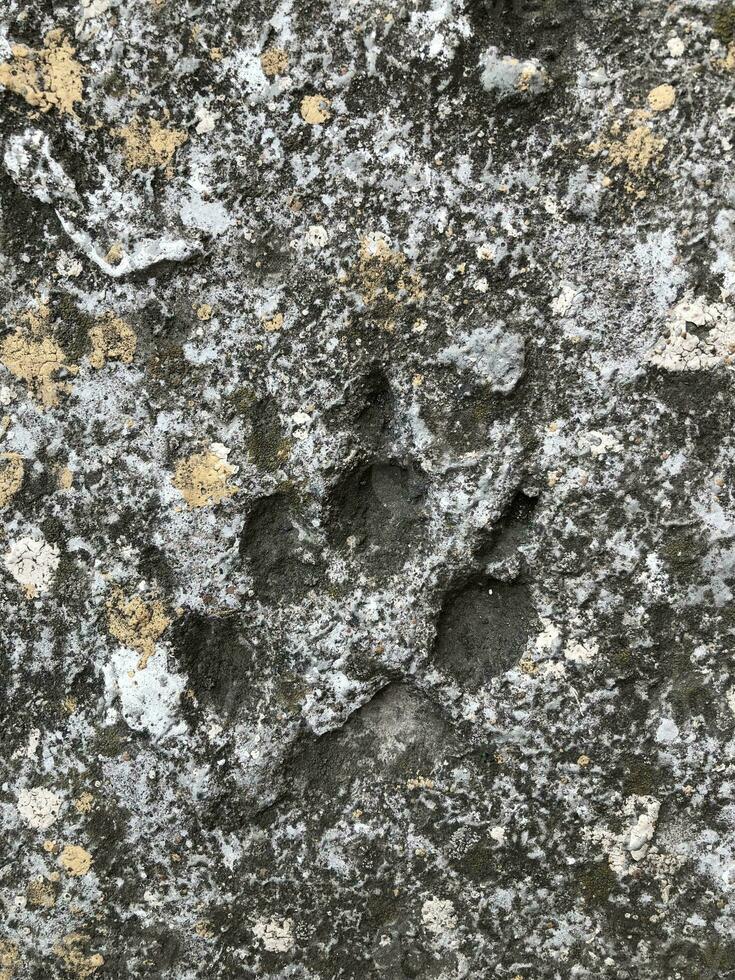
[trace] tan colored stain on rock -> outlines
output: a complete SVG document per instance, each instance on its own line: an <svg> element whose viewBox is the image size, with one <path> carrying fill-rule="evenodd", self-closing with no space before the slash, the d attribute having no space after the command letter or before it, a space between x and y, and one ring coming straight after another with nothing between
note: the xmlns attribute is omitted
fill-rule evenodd
<svg viewBox="0 0 735 980"><path fill-rule="evenodd" d="M267 332L277 332L282 329L284 322L284 313L278 312L271 317L265 318L261 321L264 329Z"/></svg>
<svg viewBox="0 0 735 980"><path fill-rule="evenodd" d="M139 670L145 669L148 662L155 652L155 645L172 621L166 612L164 605L158 600L147 602L137 595L127 600L120 589L116 589L112 597L108 600L106 605L108 628L111 635L125 646L141 654L137 665Z"/></svg>
<svg viewBox="0 0 735 980"><path fill-rule="evenodd" d="M191 455L178 463L172 482L182 495L190 508L197 508L215 505L237 493L239 488L227 481L238 469L227 462L227 451L218 444L213 444L209 450Z"/></svg>
<svg viewBox="0 0 735 980"><path fill-rule="evenodd" d="M84 792L79 797L74 800L74 806L78 813L85 814L92 811L94 804L94 798L90 792Z"/></svg>
<svg viewBox="0 0 735 980"><path fill-rule="evenodd" d="M594 155L607 150L607 159L613 168L622 167L627 171L628 175L624 185L627 192L645 198L646 192L643 186L643 180L650 175L661 158L667 142L665 138L656 136L647 123L651 116L650 112L643 110L632 114L630 118L630 128L626 131L622 120L616 120L610 128L609 132L589 145L588 151Z"/></svg>
<svg viewBox="0 0 735 980"><path fill-rule="evenodd" d="M665 111L671 108L674 104L676 100L676 90L669 84L661 84L650 91L647 98L648 104L653 111L658 112Z"/></svg>
<svg viewBox="0 0 735 980"><path fill-rule="evenodd" d="M23 458L16 452L1 452L0 457L0 509L4 508L10 502L20 489L23 481L24 471Z"/></svg>
<svg viewBox="0 0 735 980"><path fill-rule="evenodd" d="M360 241L357 260L350 271L342 277L341 282L346 286L357 290L365 304L371 307L382 320L382 328L390 332L395 328L394 318L404 304L416 304L425 297L422 278L410 265L408 259L400 250L392 248L388 240L379 232L364 236Z"/></svg>
<svg viewBox="0 0 735 980"><path fill-rule="evenodd" d="M30 105L46 112L55 109L68 115L75 115L73 106L82 100L83 88L83 68L75 57L75 50L62 30L56 29L46 35L43 48L36 50L21 44L12 45L12 61L0 64L0 85L20 96Z"/></svg>
<svg viewBox="0 0 735 980"><path fill-rule="evenodd" d="M84 980L94 974L98 969L104 965L104 958L100 953L91 954L85 953L84 949L89 942L89 936L79 932L72 932L63 938L53 946L53 952L59 958L66 969L80 980Z"/></svg>
<svg viewBox="0 0 735 980"><path fill-rule="evenodd" d="M322 124L331 118L330 105L330 100L324 96L318 95L306 96L302 99L300 106L300 113L305 122L311 125L317 125Z"/></svg>
<svg viewBox="0 0 735 980"><path fill-rule="evenodd" d="M0 940L0 980L11 980L14 974L20 958L17 945L13 942L6 940Z"/></svg>
<svg viewBox="0 0 735 980"><path fill-rule="evenodd" d="M260 58L262 70L266 76L273 77L284 73L288 65L288 57L286 51L280 48L274 47L265 51Z"/></svg>
<svg viewBox="0 0 735 980"><path fill-rule="evenodd" d="M66 844L62 850L58 860L62 867L70 876L79 877L86 875L89 871L92 865L92 858L88 851L78 845Z"/></svg>
<svg viewBox="0 0 735 980"><path fill-rule="evenodd" d="M76 374L77 368L67 363L64 352L53 339L42 334L49 315L47 307L41 307L38 312L27 312L21 319L26 321L30 329L20 328L4 338L0 344L0 362L16 377L25 382L31 392L44 407L55 407L59 405L61 395L70 392L71 386L68 382L57 379L57 374L63 370Z"/></svg>
<svg viewBox="0 0 735 980"><path fill-rule="evenodd" d="M100 369L104 367L107 360L118 360L126 364L132 363L137 344L137 340L134 330L124 321L110 312L99 319L89 332L92 348L90 356L90 363L93 368Z"/></svg>
<svg viewBox="0 0 735 980"><path fill-rule="evenodd" d="M56 897L53 885L49 880L41 878L34 878L28 884L26 891L26 898L29 904L36 907L45 908L53 908L56 903Z"/></svg>
<svg viewBox="0 0 735 980"><path fill-rule="evenodd" d="M136 116L128 125L114 132L123 142L123 155L130 170L141 169L163 168L168 176L173 172L172 163L176 150L186 142L188 137L185 131L173 128L167 128L155 119L142 120Z"/></svg>

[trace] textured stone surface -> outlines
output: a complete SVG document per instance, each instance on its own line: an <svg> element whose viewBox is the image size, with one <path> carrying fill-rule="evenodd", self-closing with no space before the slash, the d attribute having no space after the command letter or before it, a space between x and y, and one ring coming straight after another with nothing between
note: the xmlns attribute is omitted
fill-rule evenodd
<svg viewBox="0 0 735 980"><path fill-rule="evenodd" d="M411 0L407 2L96 0L5 0L0 6L0 815L0 980L78 977L237 980L726 978L735 976L734 497L735 191L731 137L735 110L735 6L710 0Z"/></svg>

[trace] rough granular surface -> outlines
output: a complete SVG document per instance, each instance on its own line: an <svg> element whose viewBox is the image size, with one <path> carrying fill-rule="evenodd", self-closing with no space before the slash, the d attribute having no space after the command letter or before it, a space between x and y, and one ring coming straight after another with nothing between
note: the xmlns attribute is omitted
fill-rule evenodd
<svg viewBox="0 0 735 980"><path fill-rule="evenodd" d="M0 980L729 980L735 972L735 3L706 0L0 0Z"/></svg>

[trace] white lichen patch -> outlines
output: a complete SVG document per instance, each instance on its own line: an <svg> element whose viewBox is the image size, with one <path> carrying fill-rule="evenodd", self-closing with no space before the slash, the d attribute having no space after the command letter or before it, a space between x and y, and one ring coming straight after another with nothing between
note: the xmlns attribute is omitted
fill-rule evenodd
<svg viewBox="0 0 735 980"><path fill-rule="evenodd" d="M457 342L446 348L438 354L437 359L440 364L451 364L463 371L470 371L494 391L507 394L513 390L523 375L525 364L524 340L515 334L505 331L502 325L496 324L490 327L480 327L467 334L461 335Z"/></svg>
<svg viewBox="0 0 735 980"><path fill-rule="evenodd" d="M186 724L180 719L179 700L186 686L186 678L169 668L164 657L153 658L144 670L137 669L138 663L136 654L124 648L115 651L104 669L106 697L114 718L114 704L119 704L122 715L129 727L135 731L146 732L157 741L183 733Z"/></svg>
<svg viewBox="0 0 735 980"><path fill-rule="evenodd" d="M4 556L4 567L22 587L29 598L44 594L50 589L60 561L59 550L57 544L50 544L41 538L28 536L13 540Z"/></svg>
<svg viewBox="0 0 735 980"><path fill-rule="evenodd" d="M535 95L549 87L550 79L544 67L535 59L519 59L509 55L501 55L497 47L491 47L481 56L480 65L482 69L481 83L486 90L502 95L514 92L521 92Z"/></svg>
<svg viewBox="0 0 735 980"><path fill-rule="evenodd" d="M621 877L629 876L635 865L646 858L655 833L661 802L652 796L642 796L634 794L626 798L623 808L623 816L626 820L620 833L614 833L601 825L585 830L585 836L593 842L601 845L611 870Z"/></svg>
<svg viewBox="0 0 735 980"><path fill-rule="evenodd" d="M292 919L287 919L280 921L276 919L263 919L257 921L253 926L253 934L266 950L272 952L285 953L294 947L294 924Z"/></svg>
<svg viewBox="0 0 735 980"><path fill-rule="evenodd" d="M457 929L457 918L454 903L450 900L433 897L423 902L421 913L422 923L427 930L437 936L443 936Z"/></svg>
<svg viewBox="0 0 735 980"><path fill-rule="evenodd" d="M735 313L729 304L722 302L709 303L701 297L696 297L690 290L670 311L665 333L646 356L647 362L664 370L674 372L708 370L723 364L730 365L735 351Z"/></svg>
<svg viewBox="0 0 735 980"><path fill-rule="evenodd" d="M45 830L52 826L58 817L62 802L62 798L54 792L40 787L29 789L23 789L18 792L16 807L21 818L26 824L34 829Z"/></svg>

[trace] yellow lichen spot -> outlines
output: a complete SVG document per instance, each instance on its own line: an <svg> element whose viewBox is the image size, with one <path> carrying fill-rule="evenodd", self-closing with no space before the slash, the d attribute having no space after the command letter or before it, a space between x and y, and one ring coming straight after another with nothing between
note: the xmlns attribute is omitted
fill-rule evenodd
<svg viewBox="0 0 735 980"><path fill-rule="evenodd" d="M19 961L19 953L17 945L13 942L6 940L0 940L0 980L11 980Z"/></svg>
<svg viewBox="0 0 735 980"><path fill-rule="evenodd" d="M433 780L429 778L421 776L418 776L414 778L409 778L406 782L406 786L408 790L425 789L435 789L435 784Z"/></svg>
<svg viewBox="0 0 735 980"><path fill-rule="evenodd" d="M137 344L137 339L134 331L126 322L110 312L99 319L89 332L92 349L90 356L90 363L93 368L99 369L103 368L107 360L118 360L126 364L132 363Z"/></svg>
<svg viewBox="0 0 735 980"><path fill-rule="evenodd" d="M648 104L653 111L658 112L669 110L674 104L676 99L676 90L669 84L661 84L650 91L647 98Z"/></svg>
<svg viewBox="0 0 735 980"><path fill-rule="evenodd" d="M154 119L141 120L137 116L128 125L114 132L123 142L123 153L127 166L132 170L139 169L164 168L167 175L173 173L172 162L176 150L187 141L187 134L182 130L165 128L160 122Z"/></svg>
<svg viewBox="0 0 735 980"><path fill-rule="evenodd" d="M55 407L59 405L61 395L71 390L71 384L55 379L58 372L65 369L75 374L77 369L65 363L65 354L55 341L49 337L32 336L21 328L4 338L0 345L0 362L16 377L25 382L31 392L41 403L44 407Z"/></svg>
<svg viewBox="0 0 735 980"><path fill-rule="evenodd" d="M104 963L104 958L100 953L88 954L83 951L89 941L89 937L83 933L73 932L64 937L53 946L53 953L60 959L67 970L81 980L85 980L96 972Z"/></svg>
<svg viewBox="0 0 735 980"><path fill-rule="evenodd" d="M83 814L89 813L93 808L94 802L94 798L90 792L84 792L79 797L74 800L74 806L78 813Z"/></svg>
<svg viewBox="0 0 735 980"><path fill-rule="evenodd" d="M288 64L288 57L286 51L280 48L273 47L264 52L260 58L262 70L266 76L273 77L284 73Z"/></svg>
<svg viewBox="0 0 735 980"><path fill-rule="evenodd" d="M63 710L69 715L71 715L75 713L77 709L78 705L77 699L72 696L67 696L61 702Z"/></svg>
<svg viewBox="0 0 735 980"><path fill-rule="evenodd" d="M203 939L214 939L215 934L208 920L204 919L195 922L194 931L197 936Z"/></svg>
<svg viewBox="0 0 735 980"><path fill-rule="evenodd" d="M54 908L56 901L55 891L52 884L49 880L41 878L36 878L29 881L26 891L26 897L29 904L33 906L45 908Z"/></svg>
<svg viewBox="0 0 735 980"><path fill-rule="evenodd" d="M122 260L124 253L123 247L121 242L115 242L109 249L106 255L106 261L113 266L119 264Z"/></svg>
<svg viewBox="0 0 735 980"><path fill-rule="evenodd" d="M717 67L729 72L735 72L735 40L729 44L726 57L716 62Z"/></svg>
<svg viewBox="0 0 735 980"><path fill-rule="evenodd" d="M8 504L21 488L24 474L24 466L22 457L17 452L1 452L0 457L0 510Z"/></svg>
<svg viewBox="0 0 735 980"><path fill-rule="evenodd" d="M395 315L404 303L417 303L425 297L421 276L411 269L407 258L401 251L392 249L387 239L380 232L364 236L360 241L357 262L345 277L345 283L358 290L364 303L377 309L383 314L382 328L391 333L395 328Z"/></svg>
<svg viewBox="0 0 735 980"><path fill-rule="evenodd" d="M212 47L209 52L210 59L215 62L221 61L223 57L223 53L220 47Z"/></svg>
<svg viewBox="0 0 735 980"><path fill-rule="evenodd" d="M44 841L42 846L44 851L47 853L56 853L58 847L56 841L50 840Z"/></svg>
<svg viewBox="0 0 735 980"><path fill-rule="evenodd" d="M626 133L622 122L618 120L613 123L608 133L588 146L589 153L596 154L606 150L608 160L613 167L624 167L629 175L624 185L627 192L634 194L638 197L645 197L646 192L642 185L643 179L660 159L667 142L665 138L655 135L646 121L652 115L643 109L630 116L631 127Z"/></svg>
<svg viewBox="0 0 735 980"><path fill-rule="evenodd" d="M284 322L284 313L278 312L269 318L265 318L261 321L264 329L267 332L277 332L282 329Z"/></svg>
<svg viewBox="0 0 735 980"><path fill-rule="evenodd" d="M19 43L11 48L12 61L0 64L0 85L22 97L28 104L45 112L54 108L67 115L75 115L73 105L82 100L83 86L83 68L75 58L75 50L62 30L49 31L45 38L43 48L37 51Z"/></svg>
<svg viewBox="0 0 735 980"><path fill-rule="evenodd" d="M70 876L79 877L86 875L89 871L92 865L92 857L82 846L66 844L62 850L58 860L62 867Z"/></svg>
<svg viewBox="0 0 735 980"><path fill-rule="evenodd" d="M204 303L199 306L196 311L197 318L201 321L205 322L211 319L213 314L213 309L211 305L207 303Z"/></svg>
<svg viewBox="0 0 735 980"><path fill-rule="evenodd" d="M318 95L306 96L302 99L300 106L300 113L305 122L311 125L323 124L331 117L330 106L330 100L324 96Z"/></svg>
<svg viewBox="0 0 735 980"><path fill-rule="evenodd" d="M215 505L237 493L238 489L235 485L228 483L228 479L236 473L238 469L227 462L227 450L219 444L212 444L208 451L193 454L178 463L172 482L182 495L189 507L196 508Z"/></svg>
<svg viewBox="0 0 735 980"><path fill-rule="evenodd" d="M578 766L584 768L590 765L591 759L585 753L578 758L577 763Z"/></svg>
<svg viewBox="0 0 735 980"><path fill-rule="evenodd" d="M137 595L127 600L120 589L116 589L106 605L108 628L112 636L125 646L142 654L137 665L139 670L145 669L150 658L154 655L156 642L161 637L172 621L166 612L164 605L158 600L147 602Z"/></svg>
<svg viewBox="0 0 735 980"><path fill-rule="evenodd" d="M57 481L59 489L63 491L66 491L72 488L73 484L73 473L71 469L61 466L57 471Z"/></svg>

